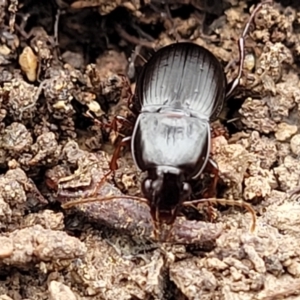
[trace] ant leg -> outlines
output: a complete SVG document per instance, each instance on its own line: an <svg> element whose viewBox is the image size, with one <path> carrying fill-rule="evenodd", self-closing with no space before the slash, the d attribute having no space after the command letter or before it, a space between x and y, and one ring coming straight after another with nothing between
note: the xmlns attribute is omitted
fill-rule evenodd
<svg viewBox="0 0 300 300"><path fill-rule="evenodd" d="M252 218L252 223L250 228L250 232L252 233L255 231L256 225L256 214L252 206L248 203L241 200L231 200L223 199L210 198L206 199L201 199L189 201L186 201L182 204L185 206L196 205L202 203L209 202L215 204L228 205L233 206L237 206L246 208L251 214Z"/></svg>
<svg viewBox="0 0 300 300"><path fill-rule="evenodd" d="M118 146L116 148L113 154L113 156L110 163L110 167L111 171L116 171L114 170L118 169L117 160L119 158L120 152L122 147L128 144L131 140L131 135L130 137L126 137L122 139Z"/></svg>
<svg viewBox="0 0 300 300"><path fill-rule="evenodd" d="M261 8L264 4L270 3L274 3L273 2L272 0L266 0L266 1L259 3L256 7L251 14L249 19L245 26L245 27L241 36L238 43L239 47L239 54L240 52L239 63L238 74L234 80L228 85L228 90L227 90L225 98L228 99L232 94L238 85L242 75L245 55L245 39L248 32L251 24L256 14Z"/></svg>

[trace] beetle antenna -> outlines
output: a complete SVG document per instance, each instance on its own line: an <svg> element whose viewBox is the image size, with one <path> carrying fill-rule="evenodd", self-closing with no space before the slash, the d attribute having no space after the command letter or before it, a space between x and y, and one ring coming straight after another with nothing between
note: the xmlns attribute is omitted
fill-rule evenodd
<svg viewBox="0 0 300 300"><path fill-rule="evenodd" d="M226 94L226 99L228 99L232 94L239 84L240 80L242 76L244 62L245 56L245 39L248 32L251 24L256 14L261 8L264 4L272 4L274 0L266 0L258 4L252 12L249 19L246 24L243 31L238 43L240 56L239 59L239 63L238 74L234 80L228 85L229 89Z"/></svg>
<svg viewBox="0 0 300 300"><path fill-rule="evenodd" d="M116 200L120 200L127 199L137 201L141 203L146 203L147 205L147 199L141 197L135 196L131 196L123 195L121 196L111 196L103 198L97 197L91 197L78 199L66 202L67 203L62 204L62 208L67 209L68 209L77 205L84 204L99 202L102 202Z"/></svg>
<svg viewBox="0 0 300 300"><path fill-rule="evenodd" d="M250 227L250 231L252 234L255 230L257 221L256 214L252 206L248 203L241 200L236 200L220 199L212 198L209 198L205 199L199 199L190 201L186 201L182 204L185 206L195 205L206 202L216 204L220 204L224 206L228 205L233 206L243 207L247 209L251 214L252 218L252 223Z"/></svg>

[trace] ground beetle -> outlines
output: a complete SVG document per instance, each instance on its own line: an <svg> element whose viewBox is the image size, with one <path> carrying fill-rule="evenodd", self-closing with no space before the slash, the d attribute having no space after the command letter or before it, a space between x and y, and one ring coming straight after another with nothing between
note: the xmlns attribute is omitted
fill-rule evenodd
<svg viewBox="0 0 300 300"><path fill-rule="evenodd" d="M242 73L244 57L244 42L245 36L256 13L267 1L260 4L254 9L239 41L240 55L239 73L231 84L227 85L222 65L211 52L200 46L190 42L175 43L160 49L154 55L144 66L137 82L134 103L139 109L139 114L135 123L132 137L124 138L115 152L111 164L111 169L115 170L117 166L116 162L120 149L126 142L131 141L133 159L140 170L148 173L142 184L142 189L145 199L137 197L128 196L128 198L146 202L149 206L156 229L160 229L164 226L171 226L183 205L197 204L201 202L217 202L240 206L241 202L216 199L204 199L188 201L191 195L190 180L199 176L209 163L214 163L210 160L211 136L210 122L218 117L224 102L232 93L239 83ZM66 203L65 208L76 204L95 201L91 198ZM103 199L94 199L98 201L115 199L119 197L110 197ZM251 206L244 204L253 213Z"/></svg>
<svg viewBox="0 0 300 300"><path fill-rule="evenodd" d="M137 82L136 97L142 107L136 122L131 140L131 145L133 157L136 164L142 171L147 171L148 175L142 186L142 190L150 205L151 213L155 222L163 221L168 224L172 224L183 202L190 198L191 192L189 181L194 178L199 176L207 164L210 152L210 120L212 116L217 116L220 111L225 97L226 79L221 64L212 53L204 48L192 43L176 43L160 49L146 64Z"/></svg>

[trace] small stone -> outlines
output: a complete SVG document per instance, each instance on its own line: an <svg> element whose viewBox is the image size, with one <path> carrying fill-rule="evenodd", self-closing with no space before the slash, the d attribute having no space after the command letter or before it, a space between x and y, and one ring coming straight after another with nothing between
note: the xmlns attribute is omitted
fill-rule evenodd
<svg viewBox="0 0 300 300"><path fill-rule="evenodd" d="M298 129L296 125L292 125L285 123L279 123L277 129L275 133L275 136L278 141L285 141L289 139L291 137L296 133Z"/></svg>
<svg viewBox="0 0 300 300"><path fill-rule="evenodd" d="M54 300L76 300L77 298L70 288L62 283L57 281L54 281L54 280L50 282L49 287L49 299Z"/></svg>
<svg viewBox="0 0 300 300"><path fill-rule="evenodd" d="M23 50L23 51L19 57L19 63L23 72L26 74L27 78L30 82L32 82L36 81L37 71L38 63L38 59L36 55L34 53L32 49L28 46L26 46Z"/></svg>
<svg viewBox="0 0 300 300"><path fill-rule="evenodd" d="M295 277L299 278L300 276L300 263L295 261L293 261L291 265L287 267L287 269L288 273L289 273Z"/></svg>
<svg viewBox="0 0 300 300"><path fill-rule="evenodd" d="M244 247L243 248L248 257L253 264L257 272L261 273L265 273L266 271L266 269L265 264L263 260L259 255L258 253L252 245L244 245Z"/></svg>
<svg viewBox="0 0 300 300"><path fill-rule="evenodd" d="M6 258L10 256L13 252L13 244L11 239L7 237L0 237L0 246L1 244L0 251L0 259Z"/></svg>
<svg viewBox="0 0 300 300"><path fill-rule="evenodd" d="M6 295L0 295L0 300L14 300L12 298Z"/></svg>
<svg viewBox="0 0 300 300"><path fill-rule="evenodd" d="M207 262L207 267L210 269L220 270L224 270L228 268L228 265L223 261L217 258L211 257L213 258L208 258L206 264Z"/></svg>
<svg viewBox="0 0 300 300"><path fill-rule="evenodd" d="M290 142L290 146L293 153L298 156L299 154L300 156L300 134L297 134L293 136Z"/></svg>

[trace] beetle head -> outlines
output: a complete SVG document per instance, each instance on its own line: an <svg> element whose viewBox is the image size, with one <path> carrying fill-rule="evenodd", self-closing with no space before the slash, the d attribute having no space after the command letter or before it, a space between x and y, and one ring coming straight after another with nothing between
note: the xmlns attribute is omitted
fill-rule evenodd
<svg viewBox="0 0 300 300"><path fill-rule="evenodd" d="M156 227L161 225L163 223L167 225L172 225L174 222L183 202L189 197L191 193L191 189L188 183L184 182L184 178L183 174L179 168L171 168L175 170L171 170L167 167L165 168L157 168L148 172L148 177L144 181L142 185L142 189L145 196L148 200L152 217Z"/></svg>

